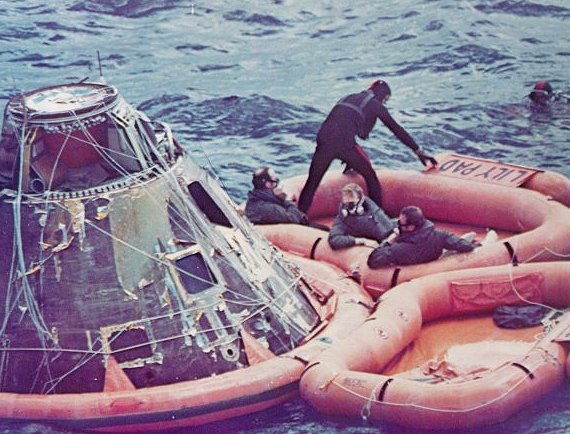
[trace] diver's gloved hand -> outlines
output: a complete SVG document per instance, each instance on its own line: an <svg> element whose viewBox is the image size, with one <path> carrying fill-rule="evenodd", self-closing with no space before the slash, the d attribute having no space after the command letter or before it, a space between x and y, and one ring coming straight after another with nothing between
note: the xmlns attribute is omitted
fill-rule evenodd
<svg viewBox="0 0 570 434"><path fill-rule="evenodd" d="M433 157L429 155L424 153L421 149L422 148L419 148L415 151L414 151L417 156L423 165L427 166L428 161L431 165L435 166L438 164L436 159Z"/></svg>

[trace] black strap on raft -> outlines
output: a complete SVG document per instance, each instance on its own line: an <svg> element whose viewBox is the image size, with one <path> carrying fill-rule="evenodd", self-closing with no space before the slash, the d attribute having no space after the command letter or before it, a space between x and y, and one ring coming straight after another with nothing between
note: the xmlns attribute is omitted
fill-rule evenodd
<svg viewBox="0 0 570 434"><path fill-rule="evenodd" d="M313 245L310 252L310 259L315 259L315 252L318 245L322 239L322 237L318 237L320 238L317 238L313 244Z"/></svg>
<svg viewBox="0 0 570 434"><path fill-rule="evenodd" d="M294 359L301 362L306 365L308 365L309 361L309 359L297 354L293 356L293 360Z"/></svg>
<svg viewBox="0 0 570 434"><path fill-rule="evenodd" d="M300 377L300 380L306 372L310 369L320 364L320 362L314 362L305 367L305 368L301 374Z"/></svg>
<svg viewBox="0 0 570 434"><path fill-rule="evenodd" d="M375 306L374 304L369 304L361 300L358 300L357 303L358 304L363 306L369 310L371 311L374 310Z"/></svg>
<svg viewBox="0 0 570 434"><path fill-rule="evenodd" d="M383 401L386 390L389 384L393 381L394 381L394 378L388 378L382 386L378 394L378 396L377 400L381 402Z"/></svg>
<svg viewBox="0 0 570 434"><path fill-rule="evenodd" d="M511 365L521 369L528 375L530 379L534 379L535 377L533 373L525 366L519 363L515 362L511 363Z"/></svg>
<svg viewBox="0 0 570 434"><path fill-rule="evenodd" d="M393 273L392 276L390 289L396 286L398 282L398 277L401 270L400 268L395 268Z"/></svg>
<svg viewBox="0 0 570 434"><path fill-rule="evenodd" d="M508 241L506 241L503 243L505 246L505 247L507 250L511 259L511 261L514 266L518 266L518 259L513 247L512 246Z"/></svg>

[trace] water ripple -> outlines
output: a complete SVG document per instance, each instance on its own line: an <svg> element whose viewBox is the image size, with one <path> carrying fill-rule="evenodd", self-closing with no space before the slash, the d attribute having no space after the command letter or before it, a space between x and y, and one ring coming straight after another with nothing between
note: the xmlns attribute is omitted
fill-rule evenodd
<svg viewBox="0 0 570 434"><path fill-rule="evenodd" d="M398 42L407 40L417 38L417 35L410 34L406 33L404 33L393 39L388 40L387 42L391 43L392 42Z"/></svg>
<svg viewBox="0 0 570 434"><path fill-rule="evenodd" d="M83 33L91 35L100 35L101 32L73 27L65 25L56 22L50 21L45 22L36 22L37 27L48 30L53 31L60 31L76 33Z"/></svg>
<svg viewBox="0 0 570 434"><path fill-rule="evenodd" d="M544 5L532 2L515 0L498 1L497 3L493 1L482 4L475 5L475 8L480 11L486 13L502 13L526 17L537 17L542 16L549 17L556 16L560 18L566 18L570 17L570 9L563 7L551 5Z"/></svg>
<svg viewBox="0 0 570 434"><path fill-rule="evenodd" d="M249 14L247 11L239 9L224 14L223 18L229 21L237 21L244 22L250 24L257 24L265 26L287 26L284 22L275 17L271 15L257 14L259 13Z"/></svg>
<svg viewBox="0 0 570 434"><path fill-rule="evenodd" d="M441 29L445 26L444 25L443 21L439 20L436 20L429 22L424 28L425 31L436 31Z"/></svg>
<svg viewBox="0 0 570 434"><path fill-rule="evenodd" d="M0 40L9 42L27 40L36 38L40 36L40 33L36 31L31 27L26 28L9 28L4 30L0 35Z"/></svg>
<svg viewBox="0 0 570 434"><path fill-rule="evenodd" d="M469 67L470 69L474 65L485 65L492 64L500 60L514 60L514 57L503 54L498 49L487 48L473 44L467 44L456 48L431 55L414 62L399 63L398 66L405 66L396 73L402 75L417 71L426 69L436 73L440 72L457 71Z"/></svg>
<svg viewBox="0 0 570 434"><path fill-rule="evenodd" d="M90 12L108 15L118 16L130 18L137 18L146 17L161 12L181 7L182 2L188 7L190 2L174 0L161 0L159 3L152 0L108 0L104 1L94 0L85 0L76 3L68 8L69 11L80 12Z"/></svg>
<svg viewBox="0 0 570 434"><path fill-rule="evenodd" d="M140 109L146 112L153 113L157 118L167 119L173 123L184 123L191 126L193 137L203 140L213 139L219 137L238 136L257 139L264 138L276 134L290 134L312 140L316 134L319 123L315 121L307 121L308 117L321 119L322 114L313 108L305 106L299 107L262 95L253 95L249 97L232 96L220 98L208 99L194 104L190 98L182 95L165 95L157 99L148 100L140 105Z"/></svg>

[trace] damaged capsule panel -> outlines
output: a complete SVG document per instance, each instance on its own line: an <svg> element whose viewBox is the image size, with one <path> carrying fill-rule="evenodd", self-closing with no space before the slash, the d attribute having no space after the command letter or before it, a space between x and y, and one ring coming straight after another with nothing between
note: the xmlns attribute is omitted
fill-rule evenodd
<svg viewBox="0 0 570 434"><path fill-rule="evenodd" d="M96 392L121 387L143 388L212 376L249 366L254 354L279 355L299 346L319 325L321 320L300 271L254 230L219 184L177 145L167 125L151 122L141 113L126 103L113 87L100 84L82 83L40 89L11 99L6 109L0 145L0 244L4 250L0 260L0 392L52 394L78 392Z"/></svg>

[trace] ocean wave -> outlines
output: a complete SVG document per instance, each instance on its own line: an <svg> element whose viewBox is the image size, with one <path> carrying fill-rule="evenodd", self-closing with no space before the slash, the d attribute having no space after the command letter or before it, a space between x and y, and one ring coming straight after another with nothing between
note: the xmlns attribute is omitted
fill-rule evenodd
<svg viewBox="0 0 570 434"><path fill-rule="evenodd" d="M193 102L189 97L182 95L165 95L146 101L138 107L143 111L152 113L154 118L166 119L172 123L183 124L190 127L192 139L211 140L221 137L237 136L258 139L266 138L272 135L292 135L305 139L313 140L323 115L317 110L311 107L305 106L298 107L291 104L262 95L254 95L247 97L232 96L220 98L209 99L199 102Z"/></svg>
<svg viewBox="0 0 570 434"><path fill-rule="evenodd" d="M251 24L274 27L278 27L287 26L287 24L281 20L271 15L255 13L251 14L244 10L238 9L223 14L223 18L228 21L237 21L246 23Z"/></svg>
<svg viewBox="0 0 570 434"><path fill-rule="evenodd" d="M221 70L239 68L239 65L237 64L224 65L220 64L208 64L204 65L199 65L196 67L198 71L203 72L219 71Z"/></svg>
<svg viewBox="0 0 570 434"><path fill-rule="evenodd" d="M209 45L198 44L194 43L191 43L187 44L179 45L175 46L175 49L181 51L197 51L197 52L201 51L205 51L209 50L222 53L228 53L228 50L222 49L217 48Z"/></svg>
<svg viewBox="0 0 570 434"><path fill-rule="evenodd" d="M108 0L104 1L94 0L86 0L77 2L68 8L69 11L80 12L89 12L107 15L119 16L129 18L136 18L145 17L168 10L189 6L186 2L181 2L178 0L163 0L159 2L152 0ZM182 7L182 3L187 4Z"/></svg>
<svg viewBox="0 0 570 434"><path fill-rule="evenodd" d="M6 28L0 35L0 41L4 41L9 42L17 41L30 40L39 37L41 33L37 31L30 28Z"/></svg>
<svg viewBox="0 0 570 434"><path fill-rule="evenodd" d="M507 0L503 1L488 1L475 5L475 9L485 13L501 13L515 15L525 17L538 17L542 16L547 17L551 17L555 16L561 18L566 18L570 17L570 9L564 7L552 5L546 5L533 2L514 0Z"/></svg>
<svg viewBox="0 0 570 434"><path fill-rule="evenodd" d="M47 30L52 31L58 31L76 33L82 33L90 35L100 35L102 32L83 28L81 28L74 26L65 25L52 21L47 21L45 22L39 21L35 23L37 27Z"/></svg>
<svg viewBox="0 0 570 434"><path fill-rule="evenodd" d="M457 71L466 68L471 68L477 65L487 65L504 60L515 60L514 57L501 53L498 49L488 48L474 44L467 44L436 53L422 58L417 61L395 64L403 67L397 71L398 76L422 70L428 70L435 73L451 71Z"/></svg>

